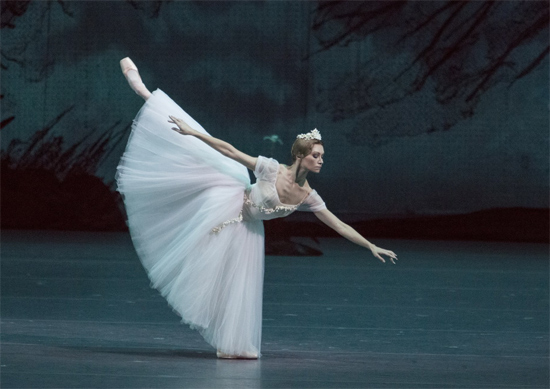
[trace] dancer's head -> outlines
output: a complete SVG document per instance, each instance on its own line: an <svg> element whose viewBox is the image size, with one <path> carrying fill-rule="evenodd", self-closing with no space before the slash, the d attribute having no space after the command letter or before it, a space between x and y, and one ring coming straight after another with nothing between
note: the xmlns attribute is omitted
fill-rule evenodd
<svg viewBox="0 0 550 389"><path fill-rule="evenodd" d="M324 149L319 130L315 129L307 134L302 134L298 135L291 149L292 163L295 163L299 158L301 167L314 172L318 172L323 162Z"/></svg>

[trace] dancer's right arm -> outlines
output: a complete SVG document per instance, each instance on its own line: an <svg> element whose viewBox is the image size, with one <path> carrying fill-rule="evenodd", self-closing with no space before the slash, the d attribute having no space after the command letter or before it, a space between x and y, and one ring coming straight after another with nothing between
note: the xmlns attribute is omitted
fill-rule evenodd
<svg viewBox="0 0 550 389"><path fill-rule="evenodd" d="M178 125L172 129L181 134L186 135L194 136L225 156L234 160L240 163L251 170L255 170L257 158L246 154L237 149L229 143L192 129L189 125L182 120L173 116L169 116L171 120L167 122Z"/></svg>

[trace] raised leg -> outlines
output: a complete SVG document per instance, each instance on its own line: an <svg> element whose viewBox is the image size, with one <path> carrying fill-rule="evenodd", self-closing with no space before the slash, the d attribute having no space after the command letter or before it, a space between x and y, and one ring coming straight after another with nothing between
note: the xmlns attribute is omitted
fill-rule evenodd
<svg viewBox="0 0 550 389"><path fill-rule="evenodd" d="M126 57L120 61L120 64L122 71L130 86L135 92L137 94L146 100L151 96L151 93L146 87L142 81L137 68L130 58Z"/></svg>

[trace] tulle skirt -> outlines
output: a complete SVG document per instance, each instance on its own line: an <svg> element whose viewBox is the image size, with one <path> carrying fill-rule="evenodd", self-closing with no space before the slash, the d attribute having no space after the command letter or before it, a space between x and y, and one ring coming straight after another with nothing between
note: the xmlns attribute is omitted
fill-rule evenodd
<svg viewBox="0 0 550 389"><path fill-rule="evenodd" d="M158 289L182 320L193 328L198 329L207 342L220 351L233 355L260 354L264 260L264 233L261 220L230 224L215 235L211 230L225 221L237 217L243 205L243 193L250 184L247 168L222 155L194 137L181 135L170 129L175 125L168 123L169 115L182 118L198 131L207 132L161 90L156 90L140 110L134 122L128 144L117 169L117 189L123 196L131 236L137 252L154 288Z"/></svg>

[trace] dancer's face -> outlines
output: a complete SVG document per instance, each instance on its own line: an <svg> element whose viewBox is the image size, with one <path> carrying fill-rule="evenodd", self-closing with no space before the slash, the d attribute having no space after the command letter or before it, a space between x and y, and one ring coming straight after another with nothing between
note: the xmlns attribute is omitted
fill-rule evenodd
<svg viewBox="0 0 550 389"><path fill-rule="evenodd" d="M323 164L324 151L324 147L319 144L315 144L312 149L311 153L302 159L301 168L304 168L310 171L315 173L319 173Z"/></svg>

